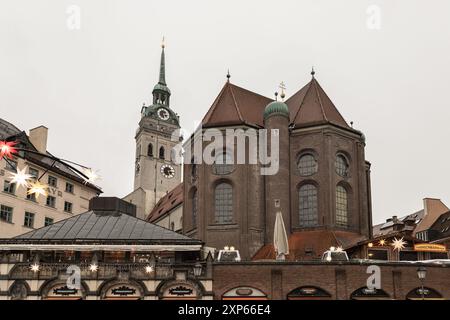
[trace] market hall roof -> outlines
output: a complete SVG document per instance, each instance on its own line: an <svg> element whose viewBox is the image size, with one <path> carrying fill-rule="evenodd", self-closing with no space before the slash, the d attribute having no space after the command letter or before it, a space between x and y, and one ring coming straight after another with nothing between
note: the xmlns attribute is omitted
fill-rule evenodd
<svg viewBox="0 0 450 320"><path fill-rule="evenodd" d="M15 237L7 242L10 243L39 243L58 244L77 243L81 245L93 243L98 244L133 244L137 243L144 244L185 244L200 245L202 241L193 239L170 230L137 218L133 216L133 205L117 198L94 198L90 203L90 211L83 213L41 228ZM119 209L114 209L108 208L99 210L92 206L93 201L114 201L113 206Z"/></svg>

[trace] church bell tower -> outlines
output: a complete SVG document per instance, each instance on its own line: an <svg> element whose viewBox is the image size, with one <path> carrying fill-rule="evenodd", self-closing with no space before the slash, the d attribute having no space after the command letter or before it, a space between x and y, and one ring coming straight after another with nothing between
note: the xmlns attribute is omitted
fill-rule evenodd
<svg viewBox="0 0 450 320"><path fill-rule="evenodd" d="M136 144L134 191L126 199L136 204L138 208L138 214L141 218L145 218L163 196L177 186L181 181L181 164L177 163L175 156L175 146L180 142L179 129L179 116L171 109L170 102L171 92L167 85L165 77L165 46L163 42L162 47L160 65L159 81L154 87L152 93L152 104L148 106L144 104L141 110L141 119L135 136Z"/></svg>

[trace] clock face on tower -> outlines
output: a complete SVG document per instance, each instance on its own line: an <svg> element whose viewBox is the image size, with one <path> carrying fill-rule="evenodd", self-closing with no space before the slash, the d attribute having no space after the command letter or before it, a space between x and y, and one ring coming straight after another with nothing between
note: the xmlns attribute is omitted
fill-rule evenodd
<svg viewBox="0 0 450 320"><path fill-rule="evenodd" d="M157 114L160 119L165 121L168 120L170 116L168 111L164 108L160 108L157 110Z"/></svg>
<svg viewBox="0 0 450 320"><path fill-rule="evenodd" d="M167 165L162 165L160 170L163 176L168 179L173 178L175 175L175 169L170 165L169 165L165 164Z"/></svg>

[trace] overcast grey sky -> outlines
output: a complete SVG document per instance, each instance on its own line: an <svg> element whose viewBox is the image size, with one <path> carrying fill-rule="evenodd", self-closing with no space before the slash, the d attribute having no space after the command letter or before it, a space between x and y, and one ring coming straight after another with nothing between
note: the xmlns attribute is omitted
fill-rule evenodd
<svg viewBox="0 0 450 320"><path fill-rule="evenodd" d="M286 83L288 96L309 81L311 65L315 66L317 79L348 122L353 121L355 128L362 130L367 136L366 157L372 164L372 189L374 222L379 222L394 214L406 214L422 208L422 197L437 197L450 204L449 172L450 104L449 100L450 54L450 2L446 0L421 1L403 0L347 0L237 1L191 0L187 1L111 0L0 0L0 116L24 130L43 124L49 128L48 149L55 154L99 169L102 179L99 183L107 195L123 196L132 190L135 151L134 136L143 102L151 103L151 91L158 78L161 37L166 36L166 78L172 93L171 106L180 115L183 128L192 131L194 121L199 121L210 106L225 82L226 69L230 68L233 83L264 95L271 97L281 81ZM74 15L65 12L73 4L80 8L80 29L68 29L67 20ZM374 8L380 10L380 23L374 20Z"/></svg>

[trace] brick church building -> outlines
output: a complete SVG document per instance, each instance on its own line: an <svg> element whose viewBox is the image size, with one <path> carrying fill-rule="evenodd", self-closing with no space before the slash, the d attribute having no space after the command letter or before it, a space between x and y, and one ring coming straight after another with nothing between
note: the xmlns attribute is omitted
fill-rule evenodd
<svg viewBox="0 0 450 320"><path fill-rule="evenodd" d="M239 129L279 129L279 171L274 175L259 175L259 164L212 164L184 164L184 206L183 233L202 240L209 246L216 248L232 245L239 250L243 259L274 259L273 240L276 211L281 211L289 239L289 259L298 260L318 257L331 246L349 247L371 236L370 163L365 160L365 137L361 132L350 127L320 85L312 72L312 80L285 101L276 101L233 84L228 80L202 121L202 130L213 128L223 131L230 128ZM226 148L217 157L229 158Z"/></svg>
<svg viewBox="0 0 450 320"><path fill-rule="evenodd" d="M228 129L277 129L279 133L279 171L274 175L260 175L261 164L219 164L221 160L236 160L227 147L215 155L217 161L213 164L185 161L183 170L175 161L172 150L178 142L171 139L172 132L180 128L180 121L169 102L171 93L165 81L165 58L164 47L161 54L160 77L153 91L153 104L142 107L142 116L136 136L136 158L135 191L124 198L134 203L149 221L164 224L168 227L204 242L206 246L219 249L229 245L239 250L243 260L274 258L273 239L276 212L281 212L289 240L289 260L315 259L332 246L346 248L371 237L371 227L370 163L365 160L365 138L362 132L354 129L344 119L318 82L313 71L311 81L284 101L284 91L275 100L247 90L232 83L229 76L222 89L203 119L199 130L217 129L223 132ZM198 131L187 139L186 145L196 139ZM207 147L203 142L202 149Z"/></svg>

